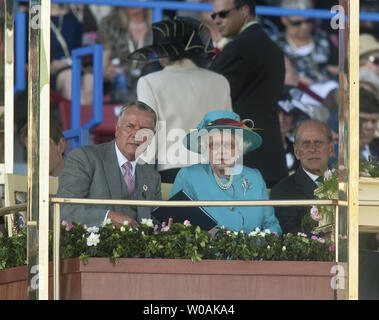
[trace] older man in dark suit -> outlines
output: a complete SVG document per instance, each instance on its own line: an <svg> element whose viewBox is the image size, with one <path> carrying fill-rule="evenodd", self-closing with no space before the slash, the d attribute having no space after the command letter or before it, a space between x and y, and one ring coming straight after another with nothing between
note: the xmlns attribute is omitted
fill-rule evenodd
<svg viewBox="0 0 379 320"><path fill-rule="evenodd" d="M314 198L314 191L318 186L318 182L322 177L322 169L326 169L329 158L334 154L334 147L331 132L328 126L323 122L316 120L304 120L297 128L295 132L294 152L296 157L300 162L300 165L294 174L285 178L272 188L270 195L270 199L281 200L301 200ZM302 230L302 221L305 215L310 213L310 207L305 207L293 206L291 207L275 207L275 214L279 221L283 231L283 234L290 233L296 234L300 232L310 233L310 229Z"/></svg>
<svg viewBox="0 0 379 320"><path fill-rule="evenodd" d="M282 144L278 117L275 106L282 92L285 71L283 54L280 49L265 33L255 18L255 0L214 0L214 12L211 16L217 25L222 36L232 39L216 57L211 67L212 70L223 75L228 79L231 89L232 106L234 111L239 114L242 119L253 119L256 128L264 129L259 132L264 142L261 148L253 154L244 156L244 164L260 170L269 188L287 175L284 149Z"/></svg>
<svg viewBox="0 0 379 320"><path fill-rule="evenodd" d="M57 197L66 198L118 199L153 200L161 200L161 180L159 175L149 164L141 164L137 162L139 154L144 148L142 144L147 140L138 138L138 134L145 129L155 131L156 121L156 114L151 108L142 102L137 101L125 106L121 109L115 132L115 140L103 144L80 147L71 151L67 158L63 169L59 177L59 186ZM151 207L110 206L106 205L93 206L89 205L62 205L62 220L73 221L90 226L99 225L106 219L110 219L114 225L119 226L126 221L131 225L136 227L142 218L150 218Z"/></svg>

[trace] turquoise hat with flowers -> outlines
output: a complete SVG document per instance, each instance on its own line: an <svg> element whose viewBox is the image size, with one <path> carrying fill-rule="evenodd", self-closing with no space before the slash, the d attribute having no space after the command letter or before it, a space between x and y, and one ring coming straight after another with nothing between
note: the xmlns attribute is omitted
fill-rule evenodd
<svg viewBox="0 0 379 320"><path fill-rule="evenodd" d="M221 110L217 111L208 112L197 127L197 129L187 134L183 141L185 147L189 150L197 153L201 153L200 143L200 139L210 131L214 129L222 130L227 129L231 130L232 132L238 129L241 129L243 133L243 143L245 152L249 152L255 150L262 144L262 137L254 131L263 129L254 128L254 122L250 119L241 120L239 115L230 111Z"/></svg>

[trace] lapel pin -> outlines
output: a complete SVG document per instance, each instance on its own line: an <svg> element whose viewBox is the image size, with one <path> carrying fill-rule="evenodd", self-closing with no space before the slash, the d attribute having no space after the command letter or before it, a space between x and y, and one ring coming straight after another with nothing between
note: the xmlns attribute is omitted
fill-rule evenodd
<svg viewBox="0 0 379 320"><path fill-rule="evenodd" d="M147 192L148 188L147 185L143 185L142 190L143 188L143 196L146 200Z"/></svg>

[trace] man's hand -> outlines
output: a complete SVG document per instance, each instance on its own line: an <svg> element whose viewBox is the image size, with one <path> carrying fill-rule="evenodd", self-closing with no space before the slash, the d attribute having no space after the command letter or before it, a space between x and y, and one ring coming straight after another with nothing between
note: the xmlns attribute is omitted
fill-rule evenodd
<svg viewBox="0 0 379 320"><path fill-rule="evenodd" d="M127 215L122 213L113 211L109 211L108 215L108 219L110 219L112 223L115 227L120 228L126 220L128 223L128 225L136 228L140 226L139 225L134 219Z"/></svg>

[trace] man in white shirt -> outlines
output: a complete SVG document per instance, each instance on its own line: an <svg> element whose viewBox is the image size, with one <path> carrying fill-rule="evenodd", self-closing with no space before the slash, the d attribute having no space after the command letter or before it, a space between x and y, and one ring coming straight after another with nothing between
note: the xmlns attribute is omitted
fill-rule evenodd
<svg viewBox="0 0 379 320"><path fill-rule="evenodd" d="M294 151L296 158L300 161L300 165L294 174L285 178L272 188L270 195L270 199L283 200L314 199L313 193L322 179L322 173L327 167L328 160L334 153L334 147L331 132L328 126L323 122L316 120L305 120L296 128L295 135ZM297 234L299 232L310 233L312 227L302 226L302 222L305 215L310 213L310 207L302 207L295 206L291 207L275 207L275 214L279 221L284 234L289 233Z"/></svg>
<svg viewBox="0 0 379 320"><path fill-rule="evenodd" d="M57 197L66 198L118 199L123 200L129 199L134 200L161 200L161 180L159 175L149 164L138 164L138 157L145 148L146 139L138 139L141 130L149 130L155 132L156 120L156 114L150 107L138 100L125 106L121 109L115 132L115 140L103 144L79 147L71 151L67 158L63 169L59 177L59 185ZM88 226L100 226L107 218L115 225L120 227L126 220L129 225L136 227L142 218L150 218L151 207L137 207L114 205L100 205L96 206L86 205L62 205L62 220L84 224Z"/></svg>

